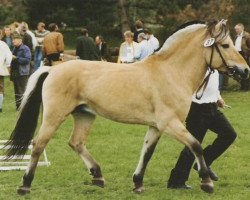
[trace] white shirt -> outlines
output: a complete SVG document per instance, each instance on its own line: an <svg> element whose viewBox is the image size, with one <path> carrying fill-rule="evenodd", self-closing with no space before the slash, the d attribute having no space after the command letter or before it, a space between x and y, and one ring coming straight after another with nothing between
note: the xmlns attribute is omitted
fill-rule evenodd
<svg viewBox="0 0 250 200"><path fill-rule="evenodd" d="M242 43L243 31L241 34L237 35L237 37L235 41L235 46L238 52L242 51L241 44Z"/></svg>
<svg viewBox="0 0 250 200"><path fill-rule="evenodd" d="M200 100L196 99L196 91L195 93L192 97L192 101L199 104L208 103L215 103L220 99L221 99L219 88L219 74L217 70L214 70L214 73L211 74L206 88L203 94L203 95ZM202 88L201 91L199 91L197 95L200 96L202 92ZM205 78L209 72L207 70L206 76L205 74Z"/></svg>
<svg viewBox="0 0 250 200"><path fill-rule="evenodd" d="M140 54L138 43L134 42L133 42L130 44L129 44L126 42L122 43L122 44L120 48L120 58L121 62L134 62L139 58Z"/></svg>
<svg viewBox="0 0 250 200"><path fill-rule="evenodd" d="M159 42L157 38L155 37L153 36L155 35L150 35L149 39L148 40L149 43L152 47L154 51L158 49L159 47Z"/></svg>
<svg viewBox="0 0 250 200"><path fill-rule="evenodd" d="M8 69L7 71L7 67L9 67L11 63L12 59L12 54L8 46L5 42L1 41L0 42L0 75L3 76L8 76L9 74Z"/></svg>
<svg viewBox="0 0 250 200"><path fill-rule="evenodd" d="M147 57L153 53L154 51L152 47L147 40L143 40L139 43L139 47L140 55L138 59L139 60L141 60Z"/></svg>

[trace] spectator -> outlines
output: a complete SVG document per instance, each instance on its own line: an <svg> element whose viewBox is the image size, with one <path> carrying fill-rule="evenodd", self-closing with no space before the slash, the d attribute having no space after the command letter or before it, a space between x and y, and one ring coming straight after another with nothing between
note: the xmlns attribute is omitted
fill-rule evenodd
<svg viewBox="0 0 250 200"><path fill-rule="evenodd" d="M7 67L10 67L11 62L12 58L12 54L8 46L5 42L1 41L0 42L0 53L1 51L0 58L0 112L2 112L2 108L4 95L4 76L8 76L9 74L9 69L8 71Z"/></svg>
<svg viewBox="0 0 250 200"><path fill-rule="evenodd" d="M135 30L136 28L134 35L134 41L138 43L138 36L140 33L144 33L143 24L144 23L140 20L137 20L135 23Z"/></svg>
<svg viewBox="0 0 250 200"><path fill-rule="evenodd" d="M140 33L138 36L139 48L140 54L138 60L141 60L147 57L153 53L154 51L152 47L147 40L147 38L145 34L144 33Z"/></svg>
<svg viewBox="0 0 250 200"><path fill-rule="evenodd" d="M43 43L44 37L50 32L47 30L45 30L45 24L43 22L39 22L37 26L37 30L34 31L37 42L37 45L35 49L34 58L34 71L36 71L40 66L41 62L43 59Z"/></svg>
<svg viewBox="0 0 250 200"><path fill-rule="evenodd" d="M38 44L37 45L37 40L34 33L33 32L29 30L28 24L26 22L22 22L21 25L22 23L25 28L27 33L31 36L32 40L32 45L33 49L32 47L32 52L34 52L35 48Z"/></svg>
<svg viewBox="0 0 250 200"><path fill-rule="evenodd" d="M44 38L43 44L44 50L44 54L46 57L48 61L50 66L52 66L52 62L55 61L59 61L60 57L60 53L63 53L64 51L64 46L63 35L57 31L59 31L57 24L53 23L49 25L49 29L50 33L47 34Z"/></svg>
<svg viewBox="0 0 250 200"><path fill-rule="evenodd" d="M98 53L99 58L104 61L108 61L109 59L109 57L107 45L102 36L101 35L97 35L95 39L96 49Z"/></svg>
<svg viewBox="0 0 250 200"><path fill-rule="evenodd" d="M144 31L147 37L148 43L149 41L150 46L152 46L154 52L158 50L159 48L159 43L158 39L154 36L150 30L146 29Z"/></svg>
<svg viewBox="0 0 250 200"><path fill-rule="evenodd" d="M22 96L25 90L29 75L30 71L31 52L28 46L24 45L22 41L22 37L19 33L15 32L12 37L13 39L13 43L14 47L13 52L13 58L11 64L11 80L12 80L14 84L14 88L16 105L16 109L18 109L20 105Z"/></svg>
<svg viewBox="0 0 250 200"><path fill-rule="evenodd" d="M244 31L244 25L240 23L235 26L235 31L237 35L235 39L235 46L237 50L244 58L248 64L249 66L250 62L250 35L248 32ZM241 80L241 90L245 90L245 91L249 90L249 86L250 78L249 78L245 80Z"/></svg>
<svg viewBox="0 0 250 200"><path fill-rule="evenodd" d="M85 60L100 60L96 51L96 49L93 38L89 37L88 34L88 30L84 28L80 30L81 36L77 38L76 51L76 56L79 56L80 59Z"/></svg>
<svg viewBox="0 0 250 200"><path fill-rule="evenodd" d="M32 38L27 32L27 30L25 26L23 26L25 25L21 23L19 26L19 31L18 31L22 38L22 43L27 46L28 46L31 52L33 51L33 47Z"/></svg>
<svg viewBox="0 0 250 200"><path fill-rule="evenodd" d="M124 34L124 36L125 42L122 43L120 47L118 59L117 63L132 63L136 61L139 58L140 54L139 47L138 43L134 42L133 39L134 34L130 31L126 31Z"/></svg>
<svg viewBox="0 0 250 200"><path fill-rule="evenodd" d="M4 28L2 41L3 41L7 44L11 51L12 51L14 47L13 46L12 39L11 34L12 36L11 29L9 26L5 26Z"/></svg>

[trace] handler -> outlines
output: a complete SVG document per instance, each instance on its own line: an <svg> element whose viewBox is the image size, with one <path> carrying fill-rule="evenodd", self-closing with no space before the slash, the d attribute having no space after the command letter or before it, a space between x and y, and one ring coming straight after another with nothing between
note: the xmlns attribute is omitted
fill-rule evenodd
<svg viewBox="0 0 250 200"><path fill-rule="evenodd" d="M203 95L200 100L197 99L195 93L192 98L192 102L189 113L186 120L186 128L201 144L207 131L210 130L216 133L217 137L212 144L207 146L204 150L204 158L208 167L210 176L212 180L217 181L219 177L212 171L210 167L214 160L215 160L226 151L228 147L232 144L236 137L236 133L232 126L223 113L218 110L218 107L225 108L225 101L221 98L219 90L219 74L216 69L213 74L211 74L208 84L205 90ZM187 181L195 158L192 152L186 147L185 147L180 154L179 158L176 164L174 169L172 169L168 183L168 188L177 189L188 189L192 188L184 183ZM195 164L193 168L197 171L197 165Z"/></svg>

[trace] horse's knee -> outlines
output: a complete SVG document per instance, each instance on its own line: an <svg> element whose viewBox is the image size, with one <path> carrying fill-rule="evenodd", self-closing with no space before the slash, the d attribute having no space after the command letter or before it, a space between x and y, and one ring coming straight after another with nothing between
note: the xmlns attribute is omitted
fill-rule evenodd
<svg viewBox="0 0 250 200"><path fill-rule="evenodd" d="M80 154L81 153L83 152L83 148L82 145L84 144L80 143L76 143L70 140L68 143L69 146L75 151Z"/></svg>

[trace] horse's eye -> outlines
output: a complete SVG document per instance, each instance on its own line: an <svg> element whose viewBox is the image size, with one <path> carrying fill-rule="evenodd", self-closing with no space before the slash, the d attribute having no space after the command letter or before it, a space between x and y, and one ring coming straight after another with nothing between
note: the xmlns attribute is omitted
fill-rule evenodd
<svg viewBox="0 0 250 200"><path fill-rule="evenodd" d="M229 48L229 44L222 44L221 46L224 48Z"/></svg>

